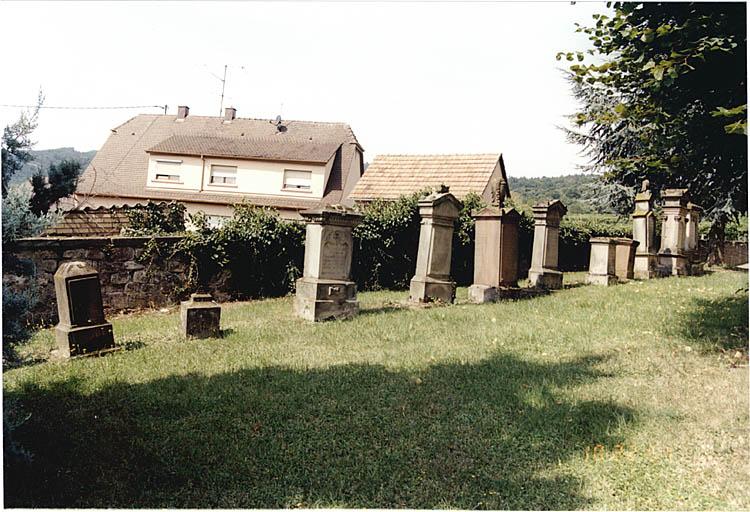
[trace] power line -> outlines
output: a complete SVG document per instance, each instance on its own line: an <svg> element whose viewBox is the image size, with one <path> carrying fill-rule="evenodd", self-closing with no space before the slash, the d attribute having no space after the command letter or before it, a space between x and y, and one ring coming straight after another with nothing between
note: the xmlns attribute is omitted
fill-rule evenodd
<svg viewBox="0 0 750 512"><path fill-rule="evenodd" d="M0 107L11 108L29 108L52 109L77 110L104 110L127 109L155 108L164 109L166 110L167 105L148 105L126 106L69 106L23 105L0 104Z"/></svg>

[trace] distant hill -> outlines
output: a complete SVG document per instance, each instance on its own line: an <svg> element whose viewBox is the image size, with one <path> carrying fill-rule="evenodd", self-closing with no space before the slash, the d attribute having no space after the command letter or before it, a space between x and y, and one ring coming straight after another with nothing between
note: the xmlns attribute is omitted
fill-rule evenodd
<svg viewBox="0 0 750 512"><path fill-rule="evenodd" d="M555 177L528 178L522 177L509 177L509 186L513 200L517 203L532 205L546 200L557 199L561 200L568 209L569 213L591 213L596 212L585 199L585 189L595 183L598 177L594 175L579 174Z"/></svg>
<svg viewBox="0 0 750 512"><path fill-rule="evenodd" d="M64 160L75 160L80 162L83 170L96 154L95 150L84 152L78 151L71 147L58 148L43 150L31 150L34 159L28 163L11 178L11 184L20 183L29 179L40 168L46 172L51 164L56 164Z"/></svg>

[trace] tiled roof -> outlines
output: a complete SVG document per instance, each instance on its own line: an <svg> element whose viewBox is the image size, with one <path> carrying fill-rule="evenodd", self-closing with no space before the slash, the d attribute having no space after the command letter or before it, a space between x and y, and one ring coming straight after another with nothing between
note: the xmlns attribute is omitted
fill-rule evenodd
<svg viewBox="0 0 750 512"><path fill-rule="evenodd" d="M125 209L100 207L96 209L86 208L82 210L70 210L65 212L61 221L44 232L44 236L90 236L90 237L119 235L122 229L128 226L129 222Z"/></svg>
<svg viewBox="0 0 750 512"><path fill-rule="evenodd" d="M254 139L241 139L226 137L213 137L193 135L174 135L150 148L146 152L154 153L205 156L260 160L309 162L325 164L331 157L341 144L340 142L333 142L313 143L308 140L258 138Z"/></svg>
<svg viewBox="0 0 750 512"><path fill-rule="evenodd" d="M472 192L482 195L486 188L496 166L500 163L502 175L505 176L500 153L486 154L440 155L377 155L357 183L348 198L363 201L379 198L386 199L395 199L402 195L407 195L429 187L435 188L442 184L449 185L451 193L460 199Z"/></svg>
<svg viewBox="0 0 750 512"><path fill-rule="evenodd" d="M316 147L315 151L326 151L335 143L341 154L336 156L337 164L333 166L329 180L341 184L335 188L328 187L323 202L338 202L341 198L341 192L346 186L346 176L342 176L342 169L349 170L359 144L350 127L344 123L293 121L283 121L285 129L281 131L267 119L255 119L237 118L227 124L221 117L190 116L179 122L174 115L138 115L115 128L82 175L76 193L77 197L84 202L87 196L165 200L173 199L231 204L241 201L243 197L250 201L270 206L299 208L291 204L304 204L304 209L321 202L281 197L276 198L241 194L214 194L206 192L192 192L156 191L146 188L149 155L148 150L175 136L181 137L216 138L243 141L247 139L259 139L270 141L267 146L290 142L294 146L305 140Z"/></svg>

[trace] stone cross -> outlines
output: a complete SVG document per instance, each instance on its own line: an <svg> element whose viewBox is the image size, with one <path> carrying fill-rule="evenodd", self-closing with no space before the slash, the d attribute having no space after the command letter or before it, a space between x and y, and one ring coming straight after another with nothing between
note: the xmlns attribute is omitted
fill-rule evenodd
<svg viewBox="0 0 750 512"><path fill-rule="evenodd" d="M84 262L72 261L61 264L54 276L59 322L54 329L60 356L66 358L100 353L117 349L114 342L112 325L105 320L99 275L95 269Z"/></svg>
<svg viewBox="0 0 750 512"><path fill-rule="evenodd" d="M559 226L562 218L568 211L561 201L554 200L534 205L533 210L535 225L531 267L529 271L529 279L532 286L550 289L557 289L562 287L562 274L558 269Z"/></svg>
<svg viewBox="0 0 750 512"><path fill-rule="evenodd" d="M437 191L418 202L421 219L420 235L415 275L410 282L410 295L409 300L413 302L429 302L437 299L447 303L453 302L455 295L455 283L450 276L454 223L459 214L461 203L448 191L447 186L445 191Z"/></svg>
<svg viewBox="0 0 750 512"><path fill-rule="evenodd" d="M686 207L688 200L687 189L667 189L661 194L664 202L662 209L662 229L661 246L658 257L659 272L663 275L686 275L688 271L687 259L684 252L685 244L685 223L687 211Z"/></svg>
<svg viewBox="0 0 750 512"><path fill-rule="evenodd" d="M352 230L361 220L361 214L349 208L338 206L321 208L299 212L306 221L305 255L303 277L296 281L295 313L302 318L311 321L351 318L359 312L356 291L356 284L350 279L353 245Z"/></svg>
<svg viewBox="0 0 750 512"><path fill-rule="evenodd" d="M181 318L182 333L187 338L202 338L219 337L221 334L220 326L221 306L214 302L210 294L204 293L193 293L188 301L181 302L180 314Z"/></svg>
<svg viewBox="0 0 750 512"><path fill-rule="evenodd" d="M590 239L590 256L589 271L585 280L589 284L609 286L617 283L616 268L616 244L614 239L606 237L596 237Z"/></svg>
<svg viewBox="0 0 750 512"><path fill-rule="evenodd" d="M636 251L639 245L639 241L626 238L614 238L616 255L615 274L620 282L634 279L634 267Z"/></svg>
<svg viewBox="0 0 750 512"><path fill-rule="evenodd" d="M632 215L633 223L633 239L638 242L637 250L634 258L634 268L633 272L636 279L648 279L655 276L656 258L655 233L655 219L653 211L653 206L652 193L648 190L649 180L644 180L642 185L641 192L635 196L635 210Z"/></svg>
<svg viewBox="0 0 750 512"><path fill-rule="evenodd" d="M497 206L489 206L473 214L475 221L475 245L474 280L472 285L469 289L469 298L474 302L480 303L494 301L503 296L507 288L517 288L518 272L518 228L520 215L514 208L501 208Z"/></svg>

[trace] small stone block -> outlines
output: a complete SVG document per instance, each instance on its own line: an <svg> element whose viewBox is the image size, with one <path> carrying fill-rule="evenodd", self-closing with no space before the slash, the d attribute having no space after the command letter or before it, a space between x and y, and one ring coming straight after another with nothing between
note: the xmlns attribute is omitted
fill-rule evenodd
<svg viewBox="0 0 750 512"><path fill-rule="evenodd" d="M546 268L544 272L529 271L528 277L532 287L538 287L548 289L558 289L562 288L563 275L562 272L547 270Z"/></svg>
<svg viewBox="0 0 750 512"><path fill-rule="evenodd" d="M221 333L220 327L221 307L213 301L210 295L206 294L192 294L190 300L181 303L180 311L182 331L186 338L204 338L219 337Z"/></svg>
<svg viewBox="0 0 750 512"><path fill-rule="evenodd" d="M611 286L619 283L617 276L604 274L604 275L591 274L587 274L586 279L586 283L592 285Z"/></svg>
<svg viewBox="0 0 750 512"><path fill-rule="evenodd" d="M415 277L410 281L410 290L409 301L418 303L433 302L438 300L447 303L453 303L455 299L456 287L455 282L449 281L431 281L419 279Z"/></svg>

